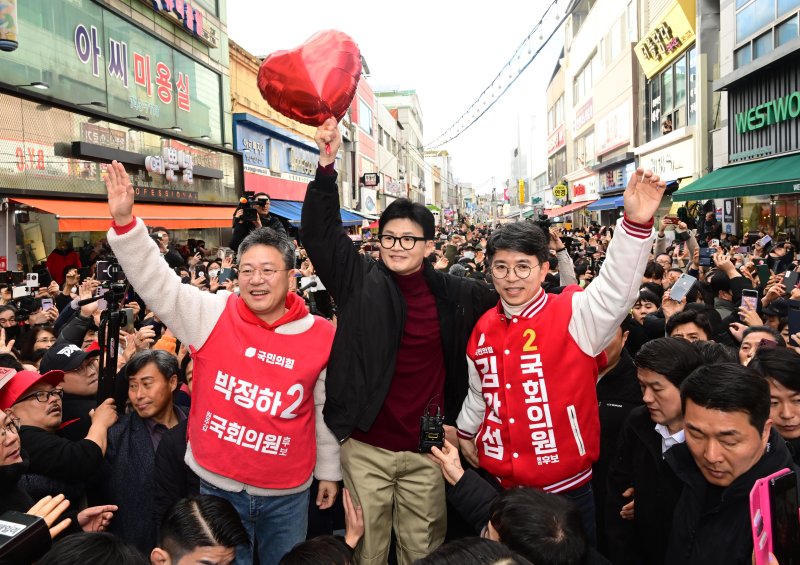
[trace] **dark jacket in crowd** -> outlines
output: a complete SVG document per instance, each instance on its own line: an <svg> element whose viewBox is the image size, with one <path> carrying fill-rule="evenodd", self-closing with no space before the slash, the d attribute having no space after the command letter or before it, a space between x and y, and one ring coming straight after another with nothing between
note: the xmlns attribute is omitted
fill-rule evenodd
<svg viewBox="0 0 800 565"><path fill-rule="evenodd" d="M200 479L184 462L187 445L187 432L188 418L164 433L156 450L155 459L154 492L153 490L154 506L153 517L157 532L166 513L178 500L200 494Z"/></svg>
<svg viewBox="0 0 800 565"><path fill-rule="evenodd" d="M388 268L381 262L359 254L342 226L335 173L329 176L319 170L316 177L309 185L302 211L300 237L319 277L337 304L338 324L327 369L325 422L341 442L349 437L355 427L368 432L383 404L390 387L406 317L406 305L401 291ZM498 297L487 285L468 278L451 276L436 271L428 261L423 261L423 274L436 300L446 373L444 392L445 424L454 425L468 388L466 343L476 322L484 312L497 304Z"/></svg>
<svg viewBox="0 0 800 565"><path fill-rule="evenodd" d="M27 472L30 462L29 457L25 451L21 450L23 461L16 464L0 466L0 514L7 511L27 512L35 503L34 499L21 487L20 482L21 477Z"/></svg>
<svg viewBox="0 0 800 565"><path fill-rule="evenodd" d="M497 488L482 478L478 473L471 469L466 469L464 474L458 482L447 490L447 500L461 515L464 519L472 525L476 532L481 533L490 521L490 511L492 503L498 495ZM610 562L601 555L594 548L589 547L589 551L584 561L584 565L610 565Z"/></svg>
<svg viewBox="0 0 800 565"><path fill-rule="evenodd" d="M654 565L663 563L672 520L674 506L682 489L682 485L662 455L662 437L657 431L646 407L642 406L633 409L624 425L608 475L605 518L606 528L606 552L615 565L643 563ZM635 511L634 520L625 520L620 517L621 508L632 500L621 495L629 486L634 488Z"/></svg>
<svg viewBox="0 0 800 565"><path fill-rule="evenodd" d="M750 509L749 496L755 481L785 468L800 472L794 465L786 443L774 429L770 433L768 449L758 462L726 488L715 487L706 482L685 444L676 445L667 452L667 462L685 485L675 507L672 529L667 549L666 563L679 563L687 565L750 565L753 548L753 541L750 523Z"/></svg>
<svg viewBox="0 0 800 565"><path fill-rule="evenodd" d="M592 485L594 493L598 532L598 546L603 552L605 539L605 518L606 484L609 467L613 459L619 436L625 421L631 411L642 404L642 394L637 377L636 368L630 355L623 348L618 364L602 377L596 385L599 409L600 429L600 456L593 466Z"/></svg>
<svg viewBox="0 0 800 565"><path fill-rule="evenodd" d="M186 265L186 261L180 253L171 245L169 245L166 252L163 257L168 264L172 269L175 269Z"/></svg>
<svg viewBox="0 0 800 565"><path fill-rule="evenodd" d="M37 500L47 495L65 494L67 498L74 502L82 499L87 483L91 481L102 468L103 456L101 448L90 440L71 441L41 428L23 425L20 429L20 440L30 458L29 468L21 483L30 496Z"/></svg>
<svg viewBox="0 0 800 565"><path fill-rule="evenodd" d="M234 221L232 236L228 245L234 252L238 252L239 246L245 237L256 227L253 223L241 221L241 222ZM261 226L270 228L280 233L286 234L286 228L278 217L272 214L263 215L259 214L261 221Z"/></svg>

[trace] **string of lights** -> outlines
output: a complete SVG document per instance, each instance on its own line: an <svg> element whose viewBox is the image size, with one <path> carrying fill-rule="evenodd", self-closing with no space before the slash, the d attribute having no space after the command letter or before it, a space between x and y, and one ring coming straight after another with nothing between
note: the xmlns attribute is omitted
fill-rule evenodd
<svg viewBox="0 0 800 565"><path fill-rule="evenodd" d="M563 22L563 17L559 14L558 0L553 0L532 30L520 44L514 53L489 85L468 108L451 126L425 146L428 150L441 147L457 138L482 117L507 91L535 59L544 47L558 30ZM545 38L544 32L545 24L554 26ZM546 21L552 18L552 22Z"/></svg>

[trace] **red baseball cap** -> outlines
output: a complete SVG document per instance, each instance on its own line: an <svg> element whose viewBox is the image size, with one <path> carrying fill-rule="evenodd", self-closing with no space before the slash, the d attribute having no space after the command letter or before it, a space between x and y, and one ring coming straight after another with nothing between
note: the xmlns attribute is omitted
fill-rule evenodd
<svg viewBox="0 0 800 565"><path fill-rule="evenodd" d="M57 370L50 371L43 374L28 370L18 371L10 368L0 367L0 410L4 410L10 408L17 400L23 396L26 391L39 382L44 381L53 385L57 386L63 381L64 375L63 371Z"/></svg>

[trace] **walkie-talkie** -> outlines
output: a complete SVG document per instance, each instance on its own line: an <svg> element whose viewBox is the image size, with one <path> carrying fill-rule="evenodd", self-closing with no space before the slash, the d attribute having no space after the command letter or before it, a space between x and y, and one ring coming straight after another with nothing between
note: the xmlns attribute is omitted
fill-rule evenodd
<svg viewBox="0 0 800 565"><path fill-rule="evenodd" d="M436 415L429 414L430 400L420 421L419 453L430 453L433 446L442 449L444 445L445 434L444 431L444 418L441 413L441 407L437 405Z"/></svg>

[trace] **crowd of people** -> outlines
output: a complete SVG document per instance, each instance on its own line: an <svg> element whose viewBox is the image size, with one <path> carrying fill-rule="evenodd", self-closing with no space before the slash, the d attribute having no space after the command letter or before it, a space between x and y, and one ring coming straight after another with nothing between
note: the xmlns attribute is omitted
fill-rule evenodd
<svg viewBox="0 0 800 565"><path fill-rule="evenodd" d="M638 170L625 190L624 215L615 225L563 230L541 218L497 226L461 224L437 227L429 209L401 198L386 207L375 231L354 242L342 227L334 161L342 139L331 119L316 131L321 161L304 201L300 231L292 234L269 210L269 195L258 194L235 212L230 246L208 251L202 241L176 249L168 230L137 219L131 182L123 166L113 162L105 179L113 225L90 257L102 262L87 268L63 246L48 264L51 280L24 293L9 279L0 306L0 512L15 511L42 517L54 542L20 563L418 564L476 563L597 564L750 563L754 553L749 494L757 480L800 464L800 334L793 325L800 298L794 242L781 234L751 234L741 241L719 232L710 217L697 230L670 216L653 225L665 184L649 171ZM799 545L780 562L799 563ZM119 339L105 335L119 325Z"/></svg>

